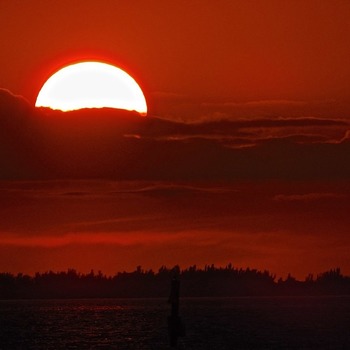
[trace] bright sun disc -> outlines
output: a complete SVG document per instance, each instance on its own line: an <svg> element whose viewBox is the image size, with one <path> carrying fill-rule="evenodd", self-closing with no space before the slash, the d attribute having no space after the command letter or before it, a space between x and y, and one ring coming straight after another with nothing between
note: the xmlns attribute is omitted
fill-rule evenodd
<svg viewBox="0 0 350 350"><path fill-rule="evenodd" d="M38 95L35 105L37 107L47 107L64 111L78 110L84 108L99 108L108 107L136 111L142 115L147 115L147 104L143 93L141 89L134 79L128 74L122 70L112 65L99 62L81 62L64 67L55 73L45 82Z"/></svg>

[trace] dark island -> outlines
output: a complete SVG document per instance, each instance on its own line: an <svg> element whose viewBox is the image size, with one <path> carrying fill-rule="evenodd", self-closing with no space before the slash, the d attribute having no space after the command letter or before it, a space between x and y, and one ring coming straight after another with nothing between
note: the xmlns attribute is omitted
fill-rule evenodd
<svg viewBox="0 0 350 350"><path fill-rule="evenodd" d="M163 266L156 272L149 270L143 270L139 265L134 272L120 272L113 276L106 276L100 270L97 274L93 271L87 274L82 274L73 269L62 272L49 271L44 273L37 273L33 276L21 274L0 273L0 299L78 298L152 298L169 296L169 283L175 275L181 280L181 297L222 297L245 296L310 296L333 295L350 295L350 277L342 274L339 268L329 270L316 276L310 275L301 282L290 275L285 279L280 278L276 280L276 276L267 271L259 271L255 269L249 269L235 268L230 264L225 267L217 267L213 265L208 265L203 269L199 269L195 265L183 270L178 266L171 268Z"/></svg>

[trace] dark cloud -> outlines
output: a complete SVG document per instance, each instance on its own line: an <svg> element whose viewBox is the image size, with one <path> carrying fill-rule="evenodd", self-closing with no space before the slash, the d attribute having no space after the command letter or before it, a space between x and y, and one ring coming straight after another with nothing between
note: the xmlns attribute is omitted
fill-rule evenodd
<svg viewBox="0 0 350 350"><path fill-rule="evenodd" d="M31 178L39 176L43 173L40 165L41 147L40 133L38 127L38 121L34 116L34 110L23 97L13 94L5 89L0 89L0 162L1 166L0 175L1 178Z"/></svg>
<svg viewBox="0 0 350 350"><path fill-rule="evenodd" d="M303 118L307 117L327 118L331 115L344 115L344 109L340 108L341 102L333 99L317 100L294 100L281 99L277 100L266 100L230 101L223 101L205 102L201 104L202 112L206 119L218 118L219 117L229 119L241 118L243 116L251 118L276 118L280 117L289 118Z"/></svg>
<svg viewBox="0 0 350 350"><path fill-rule="evenodd" d="M10 112L15 113L25 113L30 112L31 107L28 101L23 97L22 96L13 94L12 92L6 89L2 88L0 88L0 103L1 107L0 112L2 113L6 113Z"/></svg>
<svg viewBox="0 0 350 350"><path fill-rule="evenodd" d="M1 166L0 175L1 179L50 179L69 178L139 180L215 180L285 178L348 178L350 174L350 144L348 140L349 125L345 120L309 118L289 119L290 118L221 120L197 123L181 123L150 116L142 118L137 113L112 109L89 109L65 113L46 109L34 109L24 99L5 90L0 90L0 133L1 139L0 162Z"/></svg>

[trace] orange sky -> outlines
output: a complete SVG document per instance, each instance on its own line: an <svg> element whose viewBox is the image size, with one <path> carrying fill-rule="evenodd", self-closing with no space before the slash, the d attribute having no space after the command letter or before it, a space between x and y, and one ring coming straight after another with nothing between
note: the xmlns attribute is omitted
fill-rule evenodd
<svg viewBox="0 0 350 350"><path fill-rule="evenodd" d="M350 5L348 1L231 1L183 0L174 2L161 0L124 2L119 1L65 0L55 3L39 0L28 2L13 0L0 2L1 33L0 85L26 97L33 103L41 86L54 70L69 62L85 58L96 58L105 59L126 68L140 83L147 95L151 111L157 115L187 119L196 119L222 113L232 116L243 113L247 115L277 115L290 112L296 116L304 115L315 116L334 114L350 117L350 66L348 62L350 51L347 39L350 35ZM251 106L246 103L259 101L260 105ZM215 108L206 109L208 103L214 104Z"/></svg>
<svg viewBox="0 0 350 350"><path fill-rule="evenodd" d="M0 2L0 189L0 271L28 272L75 268L83 272L100 269L107 274L140 266L156 269L162 265L218 264L267 269L284 277L289 271L298 278L339 266L350 275L349 249L350 111L350 44L350 1L143 1L32 1L6 0ZM49 76L63 65L86 58L104 60L127 70L144 90L149 106L149 117L140 118L132 113L111 110L48 114L33 108L38 91Z"/></svg>

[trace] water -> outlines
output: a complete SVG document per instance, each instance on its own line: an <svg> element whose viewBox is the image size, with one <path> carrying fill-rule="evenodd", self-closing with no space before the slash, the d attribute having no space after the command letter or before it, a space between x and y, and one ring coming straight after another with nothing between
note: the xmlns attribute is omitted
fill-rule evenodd
<svg viewBox="0 0 350 350"><path fill-rule="evenodd" d="M350 297L285 297L281 298L232 298L182 299L180 310L186 325L186 336L179 341L179 349L213 350L228 349L343 349L350 348ZM95 300L44 300L0 301L0 349L165 349L169 349L167 326L167 318L170 308L164 299L99 299Z"/></svg>

